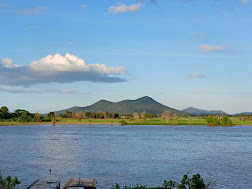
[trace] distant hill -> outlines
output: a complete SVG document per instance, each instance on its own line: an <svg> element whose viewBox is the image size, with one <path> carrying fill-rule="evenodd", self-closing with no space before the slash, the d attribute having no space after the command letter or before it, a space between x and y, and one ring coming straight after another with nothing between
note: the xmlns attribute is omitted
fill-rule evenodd
<svg viewBox="0 0 252 189"><path fill-rule="evenodd" d="M140 113L144 111L147 113L151 113L155 115L159 115L163 113L163 112L167 110L171 112L172 113L177 113L178 115L187 114L183 112L169 107L161 104L150 97L146 96L135 100L125 100L118 102L112 102L104 100L101 100L89 106L83 107L74 107L67 109L54 112L58 115L65 112L65 111L78 112L82 111L85 112L103 112L118 113L121 115L131 114L135 112L136 112Z"/></svg>
<svg viewBox="0 0 252 189"><path fill-rule="evenodd" d="M188 114L199 115L215 115L217 114L221 115L225 114L223 115L229 115L223 111L219 110L213 110L209 111L195 108L191 107L188 108L184 109L181 111L188 113Z"/></svg>
<svg viewBox="0 0 252 189"><path fill-rule="evenodd" d="M241 112L243 113L239 113L235 114L235 116L239 116L243 115L247 116L248 115L252 115L252 112Z"/></svg>

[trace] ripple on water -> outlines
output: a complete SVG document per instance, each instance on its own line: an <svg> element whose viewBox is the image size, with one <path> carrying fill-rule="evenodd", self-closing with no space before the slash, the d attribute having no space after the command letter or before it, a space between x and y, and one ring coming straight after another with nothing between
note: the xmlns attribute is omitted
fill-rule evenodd
<svg viewBox="0 0 252 189"><path fill-rule="evenodd" d="M252 127L229 127L225 128L219 127L193 126L129 126L125 127L105 125L66 125L53 127L49 126L9 127L0 127L0 163L2 168L10 175L17 175L22 181L23 186L28 184L39 178L48 178L49 169L52 169L54 177L60 179L63 183L72 177L93 177L98 179L98 186L103 186L103 188L110 188L112 184L118 182L124 185L142 184L152 186L160 185L166 179L175 179L180 180L183 174L190 170L193 173L199 173L205 178L216 180L217 184L216 188L226 189L235 188L251 188L252 168Z"/></svg>

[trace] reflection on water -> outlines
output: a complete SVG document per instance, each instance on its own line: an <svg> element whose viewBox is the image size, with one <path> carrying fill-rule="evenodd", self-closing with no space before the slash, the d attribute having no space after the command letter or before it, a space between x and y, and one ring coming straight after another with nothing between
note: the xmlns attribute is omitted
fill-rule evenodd
<svg viewBox="0 0 252 189"><path fill-rule="evenodd" d="M98 187L109 188L115 183L119 183L122 185L129 185L140 184L154 186L159 185L166 179L179 179L189 170L193 173L200 173L203 177L216 180L217 184L216 188L252 188L252 184L251 180L252 176L252 127L229 127L225 128L219 127L193 126L129 126L91 125L67 125L55 127L49 126L22 126L0 127L0 165L9 175L16 175L21 179L23 186L28 184L39 178L48 178L49 169L52 169L52 173L55 178L60 179L63 183L72 177L96 178L98 182Z"/></svg>

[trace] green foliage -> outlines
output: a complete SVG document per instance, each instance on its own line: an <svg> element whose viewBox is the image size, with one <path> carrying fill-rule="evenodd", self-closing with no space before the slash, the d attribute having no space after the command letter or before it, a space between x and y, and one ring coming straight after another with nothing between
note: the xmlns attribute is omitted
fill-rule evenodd
<svg viewBox="0 0 252 189"><path fill-rule="evenodd" d="M28 122L32 121L32 116L28 111L24 110L19 118L19 121L22 122Z"/></svg>
<svg viewBox="0 0 252 189"><path fill-rule="evenodd" d="M208 116L207 118L207 122L209 126L221 126L219 125L224 126L232 126L233 124L231 120L231 119L228 118L228 116Z"/></svg>
<svg viewBox="0 0 252 189"><path fill-rule="evenodd" d="M120 123L120 125L128 125L128 123L126 121L122 120L118 123Z"/></svg>
<svg viewBox="0 0 252 189"><path fill-rule="evenodd" d="M62 113L60 117L65 118L73 118L73 113L71 111L67 111L63 113L63 115Z"/></svg>
<svg viewBox="0 0 252 189"><path fill-rule="evenodd" d="M224 116L221 121L221 126L232 126L233 124L231 120L226 116Z"/></svg>
<svg viewBox="0 0 252 189"><path fill-rule="evenodd" d="M10 114L8 108L6 106L2 106L0 109L0 119L9 119L10 118Z"/></svg>
<svg viewBox="0 0 252 189"><path fill-rule="evenodd" d="M54 112L50 112L49 114L48 112L48 117L52 118L51 119L55 117L56 116Z"/></svg>
<svg viewBox="0 0 252 189"><path fill-rule="evenodd" d="M60 114L60 117L63 118L78 118L77 114L81 115L82 120L83 118L90 119L90 118L97 119L109 119L113 118L114 119L119 118L119 114L117 113L112 113L114 114L107 112L81 112L83 111L77 112L66 111L62 114Z"/></svg>
<svg viewBox="0 0 252 189"><path fill-rule="evenodd" d="M170 181L165 180L162 186L155 187L139 186L137 185L133 187L129 187L125 186L121 188L123 189L209 189L215 185L215 182L205 182L203 178L201 178L200 174L196 174L191 177L187 174L185 175L184 175L180 183L176 182L177 181L169 180ZM120 189L120 185L118 184L112 186L112 189Z"/></svg>
<svg viewBox="0 0 252 189"><path fill-rule="evenodd" d="M17 177L11 178L13 177L7 176L5 179L1 172L0 170L0 189L15 189L17 188L17 184L18 185L21 183L18 179Z"/></svg>
<svg viewBox="0 0 252 189"><path fill-rule="evenodd" d="M219 126L220 124L219 119L215 116L208 116L207 118L207 122L209 126Z"/></svg>

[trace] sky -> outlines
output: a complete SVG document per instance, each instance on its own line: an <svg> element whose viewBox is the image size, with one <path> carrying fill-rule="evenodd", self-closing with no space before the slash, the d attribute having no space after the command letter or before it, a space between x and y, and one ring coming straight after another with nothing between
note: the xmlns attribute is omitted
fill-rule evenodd
<svg viewBox="0 0 252 189"><path fill-rule="evenodd" d="M228 113L252 112L252 52L252 1L248 0L0 0L0 106L7 106L12 112L16 109L26 109L32 112L44 113L69 108L73 106L85 106L90 105L101 99L105 99L115 102L127 99L135 99L148 95L163 104L180 110L189 107L194 107L209 110L222 110Z"/></svg>

